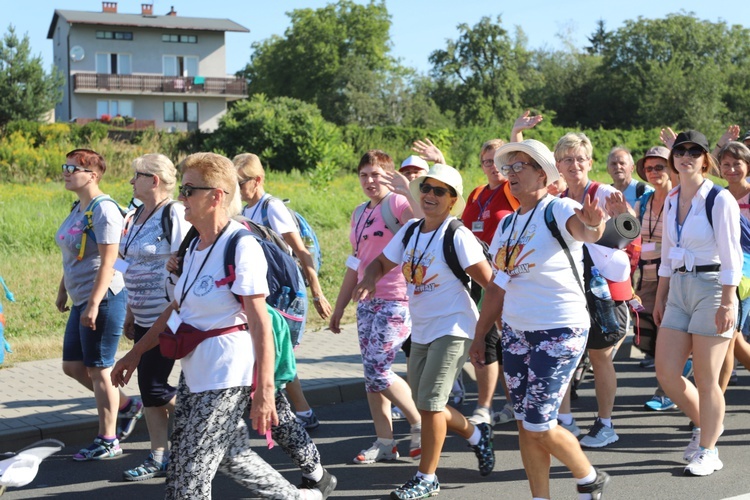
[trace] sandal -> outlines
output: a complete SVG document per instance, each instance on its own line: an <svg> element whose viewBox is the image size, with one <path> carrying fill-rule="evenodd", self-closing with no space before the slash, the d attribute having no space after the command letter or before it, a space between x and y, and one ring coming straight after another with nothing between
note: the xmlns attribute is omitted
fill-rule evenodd
<svg viewBox="0 0 750 500"><path fill-rule="evenodd" d="M117 439L110 441L105 440L98 436L89 447L80 450L77 454L73 456L73 460L78 461L85 461L111 459L122 454L122 450Z"/></svg>
<svg viewBox="0 0 750 500"><path fill-rule="evenodd" d="M153 458L153 454L149 454L148 458L140 465L132 469L124 471L123 474L124 480L129 481L141 481L151 479L157 477L162 477L166 476L167 466L168 462L162 463L158 462Z"/></svg>

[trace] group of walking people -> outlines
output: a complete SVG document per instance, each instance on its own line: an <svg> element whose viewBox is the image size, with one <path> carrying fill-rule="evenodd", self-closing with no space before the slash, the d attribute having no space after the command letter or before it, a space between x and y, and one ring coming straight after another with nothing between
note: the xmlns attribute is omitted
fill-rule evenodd
<svg viewBox="0 0 750 500"><path fill-rule="evenodd" d="M376 438L372 446L352 455L355 465L399 458L399 445L394 438L392 405L410 423L409 457L419 461L416 473L390 494L393 499L427 498L441 491L436 469L448 430L464 438L477 458L480 475L488 476L495 467L492 423L517 422L519 446L533 498L548 498L552 456L571 470L580 498L602 498L610 476L591 465L581 447L604 447L618 440L611 419L617 385L612 357L629 328L632 298L659 328L654 355L659 386L651 410L677 405L695 424L684 455L687 474L704 476L722 468L716 444L723 430L725 376L735 354L744 365L750 358L750 350L740 332L749 311L739 307L737 288L742 278L743 256L740 240L740 206L748 207L750 150L741 142L725 140L715 160L704 135L695 131L663 135L667 147L653 147L635 164L626 148L614 148L608 159L614 186L589 181L594 147L583 133L566 133L551 151L544 143L521 136L542 119L525 113L514 125L510 143L495 139L484 144L479 155L487 182L464 199L463 179L429 140L414 142L415 152L397 171L392 157L379 149L366 152L356 169L366 201L352 211L346 272L333 308L324 297L313 262L284 206L264 192L264 171L257 156L245 153L232 160L208 152L191 155L180 164L179 202L171 200L178 172L164 155L146 155L133 161L133 194L143 205L127 216L98 186L107 164L91 150L72 150L62 168L65 185L79 200L55 236L63 254L63 272L57 302L59 311L70 310L63 351L63 371L94 391L100 422L97 438L73 458L82 461L114 458L143 411L151 440L151 451L144 463L123 473L127 481L167 476L167 498L210 498L212 477L221 469L261 498L326 498L337 486L306 431L319 424L295 376L282 383L274 377L279 358L262 247L232 218L240 213L280 234L298 258L318 313L336 334L349 301L355 303L367 398ZM642 253L624 255L627 276L606 276L617 328L610 332L590 310L592 274L598 275L596 253L608 219L626 213L640 216ZM597 420L582 440L569 406L572 375L587 350L596 374ZM302 485L294 487L250 449L249 431L242 420L248 404L253 429L278 442L302 471ZM466 360L476 367L478 405L469 419L448 403ZM196 345L181 360L182 371L177 388L167 382L174 360L162 355L159 337L164 332L189 333ZM141 398L129 398L117 388L126 384L137 367ZM116 365L114 357L122 331L136 344ZM407 353L406 381L391 369L400 349ZM232 280L226 275L225 249L237 238ZM728 180L730 189L718 190L706 174L715 170ZM498 381L507 401L494 415L492 401ZM627 173L634 170L653 186L643 190ZM198 237L179 250L190 228ZM630 262L639 270L632 290ZM683 369L691 359L694 383ZM167 433L169 418L175 419L171 437Z"/></svg>

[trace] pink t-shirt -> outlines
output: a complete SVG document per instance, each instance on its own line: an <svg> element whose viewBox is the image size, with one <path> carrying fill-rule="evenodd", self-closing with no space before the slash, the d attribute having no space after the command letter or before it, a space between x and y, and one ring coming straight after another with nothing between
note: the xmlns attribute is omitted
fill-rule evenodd
<svg viewBox="0 0 750 500"><path fill-rule="evenodd" d="M358 281L362 280L366 267L381 254L386 245L391 241L394 235L385 225L381 211L381 204L373 209L366 207L359 218L356 217L356 211L352 214L350 240L353 250L360 262L358 270ZM377 283L375 297L385 300L408 300L405 280L399 265L388 273ZM393 214L402 224L406 222L403 216L404 211L409 205L408 201L403 195L393 194L386 200L390 205Z"/></svg>

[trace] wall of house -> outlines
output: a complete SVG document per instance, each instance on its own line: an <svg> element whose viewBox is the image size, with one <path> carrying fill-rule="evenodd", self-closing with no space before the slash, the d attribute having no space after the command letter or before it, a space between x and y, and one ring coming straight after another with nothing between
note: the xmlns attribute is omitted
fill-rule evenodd
<svg viewBox="0 0 750 500"><path fill-rule="evenodd" d="M59 121L68 121L71 117L69 110L70 102L69 88L72 83L72 78L70 75L70 69L71 62L69 57L68 34L69 24L62 22L58 22L54 34L52 41L53 45L53 65L65 76L68 83L64 86L62 100L55 108L55 115Z"/></svg>

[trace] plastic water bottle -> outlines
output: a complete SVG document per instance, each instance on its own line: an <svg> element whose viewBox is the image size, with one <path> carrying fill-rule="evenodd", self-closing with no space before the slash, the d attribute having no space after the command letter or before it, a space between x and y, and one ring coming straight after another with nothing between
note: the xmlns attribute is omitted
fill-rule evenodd
<svg viewBox="0 0 750 500"><path fill-rule="evenodd" d="M300 330L304 321L306 309L306 297L304 291L296 291L296 296L287 309L286 312L289 316L295 317L292 321L288 321L290 328L291 337L294 341L299 339Z"/></svg>
<svg viewBox="0 0 750 500"><path fill-rule="evenodd" d="M289 300L290 302L289 296L291 289L287 286L283 286L281 290L281 294L278 300L277 307L280 311L286 311L289 306Z"/></svg>
<svg viewBox="0 0 750 500"><path fill-rule="evenodd" d="M615 309L606 279L601 275L596 267L592 267L591 270L592 277L590 283L590 289L593 295L599 299L594 301L595 311L591 311L598 320L602 329L606 333L612 333L617 332L619 326L615 312Z"/></svg>

